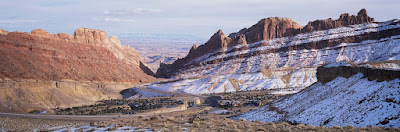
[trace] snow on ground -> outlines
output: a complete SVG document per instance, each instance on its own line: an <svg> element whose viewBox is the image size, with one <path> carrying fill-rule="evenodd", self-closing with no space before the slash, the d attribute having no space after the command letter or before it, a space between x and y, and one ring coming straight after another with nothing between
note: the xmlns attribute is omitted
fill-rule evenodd
<svg viewBox="0 0 400 132"><path fill-rule="evenodd" d="M301 68L303 69L285 70L273 70L267 75L263 73L259 72L255 73L239 74L230 74L215 76L209 76L204 78L196 79L190 79L180 80L172 82L166 83L153 83L148 85L147 88L156 90L176 92L191 93L195 94L214 93L228 92L239 91L256 90L265 89L294 89L303 88L308 86L316 82L316 68ZM286 80L282 75L287 75L288 77Z"/></svg>
<svg viewBox="0 0 400 132"><path fill-rule="evenodd" d="M123 98L126 99L135 99L139 97L167 97L172 96L172 95L164 93L159 93L148 91L143 90L136 88L132 88L126 91L123 92L125 93L122 93ZM138 96L139 95L141 96Z"/></svg>
<svg viewBox="0 0 400 132"><path fill-rule="evenodd" d="M283 90L270 92L269 94L277 94L281 95L292 94L299 92L299 90L295 89L291 90Z"/></svg>
<svg viewBox="0 0 400 132"><path fill-rule="evenodd" d="M333 63L325 65L323 66L326 68L338 67L343 66L351 66L349 63L345 62L336 62L338 63Z"/></svg>
<svg viewBox="0 0 400 132"><path fill-rule="evenodd" d="M329 64L337 62L341 62L347 60L357 63L384 61L393 60L400 60L400 35L396 35L378 40L366 40L359 43L343 43L333 47L328 47L317 50L309 50L305 49L301 50L293 50L288 52L272 53L257 55L246 58L242 58L223 61L216 64L210 64L199 66L181 71L178 77L183 78L189 78L200 75L219 75L233 73L257 72L265 68L297 67L319 66L325 64Z"/></svg>
<svg viewBox="0 0 400 132"><path fill-rule="evenodd" d="M120 127L116 127L113 125L108 126L106 127L102 127L87 125L83 126L77 126L71 127L65 128L67 127L61 127L61 129L55 130L53 128L49 128L48 130L54 130L53 132L57 132L74 131L81 131L86 132L90 131L97 132L119 132L123 131L132 132L152 132L153 130L148 128L138 129L134 127L126 126Z"/></svg>
<svg viewBox="0 0 400 132"><path fill-rule="evenodd" d="M341 126L353 125L357 127L365 127L369 125L377 126L396 127L400 127L400 80L396 79L391 81L375 82L377 81L369 81L360 73L353 76L348 79L339 77L325 84L318 82L296 94L274 101L271 105L267 105L257 110L248 112L233 118L238 119L242 118L253 121L256 120L267 122L284 121L288 121L306 124L330 126L336 125Z"/></svg>
<svg viewBox="0 0 400 132"><path fill-rule="evenodd" d="M383 69L396 70L400 70L400 65L396 63L392 63L388 62L390 63L383 63L372 65L374 64L366 64L366 67L378 69Z"/></svg>
<svg viewBox="0 0 400 132"><path fill-rule="evenodd" d="M226 110L215 110L210 113L219 114L225 114L234 113L232 111Z"/></svg>

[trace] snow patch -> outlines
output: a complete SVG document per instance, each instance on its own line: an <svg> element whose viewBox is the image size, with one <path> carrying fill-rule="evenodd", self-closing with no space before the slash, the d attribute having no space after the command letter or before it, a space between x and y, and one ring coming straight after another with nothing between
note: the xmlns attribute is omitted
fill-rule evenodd
<svg viewBox="0 0 400 132"><path fill-rule="evenodd" d="M310 124L318 126L322 125L330 127L334 125L343 126L352 125L358 127L365 127L369 125L391 127L400 127L400 103L400 80L396 79L391 81L375 82L377 81L369 81L360 73L348 78L339 77L325 84L325 85L319 82L298 93L286 98L274 101L271 105L267 105L257 110L245 113L233 118L238 119L242 118L253 121L256 120L267 122L284 121L288 121L306 124Z"/></svg>

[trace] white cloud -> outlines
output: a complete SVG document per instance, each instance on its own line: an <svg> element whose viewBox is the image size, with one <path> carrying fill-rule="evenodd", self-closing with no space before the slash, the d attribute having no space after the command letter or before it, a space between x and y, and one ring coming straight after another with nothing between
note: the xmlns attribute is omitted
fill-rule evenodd
<svg viewBox="0 0 400 132"><path fill-rule="evenodd" d="M20 19L22 20L10 19L6 19L4 20L0 20L0 23L36 23L40 21L34 20L26 20Z"/></svg>
<svg viewBox="0 0 400 132"><path fill-rule="evenodd" d="M136 20L132 19L117 18L106 17L105 19L104 17L104 21L107 22L136 22Z"/></svg>
<svg viewBox="0 0 400 132"><path fill-rule="evenodd" d="M161 9L144 8L138 8L134 9L125 9L109 10L105 10L104 13L105 15L110 16L128 16L145 15L149 15L158 14L162 12Z"/></svg>

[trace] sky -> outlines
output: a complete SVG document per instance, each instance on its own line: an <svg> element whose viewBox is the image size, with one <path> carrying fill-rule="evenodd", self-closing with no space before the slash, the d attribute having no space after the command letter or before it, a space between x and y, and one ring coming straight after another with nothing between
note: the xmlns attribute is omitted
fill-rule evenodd
<svg viewBox="0 0 400 132"><path fill-rule="evenodd" d="M306 25L308 21L331 18L336 19L343 13L350 13L350 15L356 15L359 10L363 8L367 9L369 16L374 17L376 21L384 21L394 19L400 19L400 0L195 0L117 0L0 0L0 28L9 31L13 31L30 32L31 30L39 28L48 31L53 34L61 32L71 34L79 27L84 27L94 29L104 30L110 35L116 35L128 33L161 34L192 35L206 40L221 28L227 36L231 32L236 32L245 27L249 27L257 23L260 19L275 16L292 18L298 23L302 25Z"/></svg>

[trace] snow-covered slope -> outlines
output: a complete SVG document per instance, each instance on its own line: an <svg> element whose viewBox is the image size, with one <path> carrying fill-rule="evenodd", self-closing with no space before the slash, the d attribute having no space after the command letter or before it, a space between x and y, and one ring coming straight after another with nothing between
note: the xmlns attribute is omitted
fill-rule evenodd
<svg viewBox="0 0 400 132"><path fill-rule="evenodd" d="M176 77L179 80L160 84L156 83L150 84L148 88L170 91L177 91L197 94L202 93L227 92L242 90L269 89L282 89L295 92L304 88L316 82L316 67L321 65L330 64L338 62L351 61L357 63L366 63L365 65L372 67L376 67L398 69L398 63L388 63L377 65L373 65L369 62L400 60L400 20L392 20L382 23L366 23L333 29L300 34L292 36L262 41L245 45L240 45L225 49L222 54L217 51L210 53L204 55L187 63L189 67L180 70ZM247 49L238 51L242 46L247 46ZM223 60L216 63L209 63L217 60ZM262 45L266 43L269 45Z"/></svg>
<svg viewBox="0 0 400 132"><path fill-rule="evenodd" d="M243 118L249 120L258 120L267 122L286 121L308 124L330 126L337 125L342 126L353 125L357 127L364 127L370 125L385 126L394 127L392 126L400 127L400 80L399 78L392 80L379 82L375 81L369 81L361 72L347 79L342 77L339 77L325 84L318 82L296 94L285 97L275 101L271 104L264 106L260 109L248 112L232 118L238 119Z"/></svg>
<svg viewBox="0 0 400 132"><path fill-rule="evenodd" d="M308 86L315 82L316 79L315 76L316 68L286 69L282 69L277 70L273 71L268 71L252 73L240 74L229 74L214 76L210 76L199 78L178 80L178 81L167 83L155 83L148 85L148 88L153 89L168 91L180 92L200 94L207 93L211 93L232 92L237 91L258 90L267 88L272 89L283 89L293 91L297 91L304 87Z"/></svg>

